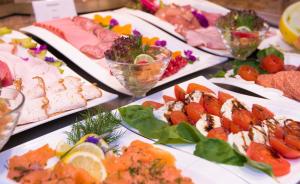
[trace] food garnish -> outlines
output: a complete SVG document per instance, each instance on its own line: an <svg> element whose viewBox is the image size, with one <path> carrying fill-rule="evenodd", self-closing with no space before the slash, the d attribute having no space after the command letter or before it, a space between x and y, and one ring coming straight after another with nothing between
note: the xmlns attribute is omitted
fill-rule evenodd
<svg viewBox="0 0 300 184"><path fill-rule="evenodd" d="M13 31L7 27L0 27L0 36L2 36L6 34L9 34Z"/></svg>

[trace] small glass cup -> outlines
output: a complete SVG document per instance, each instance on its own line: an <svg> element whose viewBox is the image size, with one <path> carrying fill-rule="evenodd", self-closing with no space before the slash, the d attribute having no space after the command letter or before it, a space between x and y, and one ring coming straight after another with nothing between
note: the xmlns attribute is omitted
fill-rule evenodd
<svg viewBox="0 0 300 184"><path fill-rule="evenodd" d="M19 118L25 99L24 95L20 92L15 89L9 88L0 88L0 103L6 103L4 104L6 105L0 104L0 151L7 142L13 133L14 130L17 125ZM5 109L1 109L1 108L5 108ZM6 109L7 107L8 109L7 111Z"/></svg>
<svg viewBox="0 0 300 184"><path fill-rule="evenodd" d="M132 96L136 98L145 96L147 92L151 90L156 84L160 79L168 65L171 58L171 52L165 48L161 47L155 47L160 49L160 51L164 53L165 56L158 59L153 62L144 64L140 64L126 63L118 62L106 59L106 61L113 76L115 76L120 83L132 94Z"/></svg>

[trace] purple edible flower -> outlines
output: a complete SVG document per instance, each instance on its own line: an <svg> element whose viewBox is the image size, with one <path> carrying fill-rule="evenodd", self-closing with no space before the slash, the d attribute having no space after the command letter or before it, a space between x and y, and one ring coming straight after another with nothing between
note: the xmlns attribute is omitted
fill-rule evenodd
<svg viewBox="0 0 300 184"><path fill-rule="evenodd" d="M112 18L110 21L110 27L113 27L120 24L118 22L116 19Z"/></svg>
<svg viewBox="0 0 300 184"><path fill-rule="evenodd" d="M38 54L44 50L48 49L47 48L47 46L45 45L39 45L41 46L34 48L29 49L35 52L34 53L34 54Z"/></svg>
<svg viewBox="0 0 300 184"><path fill-rule="evenodd" d="M138 30L134 29L133 31L133 35L137 37L140 36L141 36L141 34Z"/></svg>
<svg viewBox="0 0 300 184"><path fill-rule="evenodd" d="M209 25L209 23L206 17L202 14L197 12L197 10L193 10L192 13L194 16L198 21L202 27L207 28Z"/></svg>
<svg viewBox="0 0 300 184"><path fill-rule="evenodd" d="M47 62L55 62L55 59L52 57L47 57L46 55L45 60Z"/></svg>
<svg viewBox="0 0 300 184"><path fill-rule="evenodd" d="M155 43L156 47L157 46L165 47L167 43L165 40L157 40Z"/></svg>
<svg viewBox="0 0 300 184"><path fill-rule="evenodd" d="M194 62L198 59L192 54L194 53L190 50L184 50L184 53L187 59L191 62Z"/></svg>
<svg viewBox="0 0 300 184"><path fill-rule="evenodd" d="M98 144L99 140L98 138L91 136L87 137L88 138L84 141L86 142L89 142L94 144Z"/></svg>

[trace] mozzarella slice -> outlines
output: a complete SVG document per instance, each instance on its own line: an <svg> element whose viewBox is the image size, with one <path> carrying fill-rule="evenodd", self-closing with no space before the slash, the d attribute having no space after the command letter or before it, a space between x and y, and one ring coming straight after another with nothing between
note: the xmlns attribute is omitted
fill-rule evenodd
<svg viewBox="0 0 300 184"><path fill-rule="evenodd" d="M197 91L191 92L193 93L187 94L185 96L185 102L187 103L196 102L194 103L199 103L201 99L203 94L202 93L202 92L195 90Z"/></svg>
<svg viewBox="0 0 300 184"><path fill-rule="evenodd" d="M208 133L211 129L220 127L222 126L221 121L221 119L217 116L212 115L208 114L203 114L199 120L197 121L196 126L196 127L200 132L202 134L205 136L207 136Z"/></svg>
<svg viewBox="0 0 300 184"><path fill-rule="evenodd" d="M255 125L255 126L252 127L249 131L249 135L251 140L257 143L265 144L269 142L268 141L267 137L268 133L267 133L266 129L260 126Z"/></svg>
<svg viewBox="0 0 300 184"><path fill-rule="evenodd" d="M249 136L249 132L247 131L242 131L240 132L239 132L235 134L230 133L228 137L228 141L231 146L235 145L239 151L241 153L246 155L246 151L251 142L251 140Z"/></svg>
<svg viewBox="0 0 300 184"><path fill-rule="evenodd" d="M221 113L223 116L224 117L231 121L232 121L232 117L233 101L235 100L233 97L232 99L228 99L227 102L226 100L222 106L220 112L221 110Z"/></svg>
<svg viewBox="0 0 300 184"><path fill-rule="evenodd" d="M169 111L183 111L184 105L184 103L180 101L169 101L171 102L167 102L166 105Z"/></svg>
<svg viewBox="0 0 300 184"><path fill-rule="evenodd" d="M161 107L160 108L153 111L154 117L156 117L156 118L166 122L168 122L168 121L165 115L168 111L168 107L165 105Z"/></svg>

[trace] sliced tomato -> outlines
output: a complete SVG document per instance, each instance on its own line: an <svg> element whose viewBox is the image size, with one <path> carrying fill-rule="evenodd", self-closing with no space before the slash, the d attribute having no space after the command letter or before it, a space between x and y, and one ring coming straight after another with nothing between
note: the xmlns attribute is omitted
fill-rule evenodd
<svg viewBox="0 0 300 184"><path fill-rule="evenodd" d="M236 124L233 122L231 122L230 125L230 132L234 133L234 134L239 132L244 130L239 126L241 125Z"/></svg>
<svg viewBox="0 0 300 184"><path fill-rule="evenodd" d="M215 128L209 131L207 137L209 138L213 138L222 140L227 141L228 135L225 129L221 127L217 127L219 128Z"/></svg>
<svg viewBox="0 0 300 184"><path fill-rule="evenodd" d="M272 168L273 172L275 176L282 176L288 174L290 171L290 163L285 159L281 157L272 150L269 146L262 144L254 142L253 143L252 141L247 150L247 154L249 157L251 159L255 161L260 162L267 164L269 164Z"/></svg>
<svg viewBox="0 0 300 184"><path fill-rule="evenodd" d="M288 122L284 127L284 131L288 134L298 136L296 137L300 137L300 123L295 121L291 121L293 122Z"/></svg>
<svg viewBox="0 0 300 184"><path fill-rule="evenodd" d="M192 124L196 124L198 120L199 120L201 116L204 112L205 111L203 106L201 104L193 102L189 103L189 104L185 106L185 110L187 114L189 120Z"/></svg>
<svg viewBox="0 0 300 184"><path fill-rule="evenodd" d="M235 37L244 38L256 38L260 35L256 32L249 32L237 31L233 31L232 33Z"/></svg>
<svg viewBox="0 0 300 184"><path fill-rule="evenodd" d="M284 70L284 61L280 58L277 56L273 54L267 56L262 59L260 64L263 69L270 73L276 73L280 71Z"/></svg>
<svg viewBox="0 0 300 184"><path fill-rule="evenodd" d="M274 116L274 114L266 108L262 106L257 104L253 104L252 109L252 114L255 124L259 124L260 122L269 118L275 117Z"/></svg>
<svg viewBox="0 0 300 184"><path fill-rule="evenodd" d="M219 103L218 99L210 95L203 95L203 106L207 113L210 114L215 115L220 117L220 113L221 105Z"/></svg>
<svg viewBox="0 0 300 184"><path fill-rule="evenodd" d="M298 151L286 145L284 141L282 140L271 136L270 138L269 136L269 142L272 148L278 152L281 155L286 158L294 159L296 158L300 158L300 151Z"/></svg>
<svg viewBox="0 0 300 184"><path fill-rule="evenodd" d="M219 90L218 95L219 104L222 105L228 100L234 98L233 96L224 92L220 91Z"/></svg>
<svg viewBox="0 0 300 184"><path fill-rule="evenodd" d="M300 138L296 136L292 135L286 135L284 139L285 143L289 146L295 149L300 150Z"/></svg>
<svg viewBox="0 0 300 184"><path fill-rule="evenodd" d="M170 115L171 123L174 125L176 125L183 122L188 122L188 118L187 117L183 112L179 111L172 111Z"/></svg>
<svg viewBox="0 0 300 184"><path fill-rule="evenodd" d="M280 125L276 125L275 129L274 127L272 134L274 134L272 135L279 139L283 139L284 137L284 133L285 135L284 130L281 126L280 128Z"/></svg>
<svg viewBox="0 0 300 184"><path fill-rule="evenodd" d="M237 125L243 130L248 131L250 127L253 123L252 115L251 114L248 110L242 109L233 109L232 114L232 122Z"/></svg>
<svg viewBox="0 0 300 184"><path fill-rule="evenodd" d="M165 95L163 95L163 98L165 103L168 102L172 101L176 101L177 100L173 97Z"/></svg>
<svg viewBox="0 0 300 184"><path fill-rule="evenodd" d="M231 122L232 123L228 118L222 116L221 119L222 127L225 128L225 129L230 131L231 127L230 129L231 126Z"/></svg>
<svg viewBox="0 0 300 184"><path fill-rule="evenodd" d="M255 68L249 65L244 65L240 66L237 73L239 73L237 74L241 76L241 78L243 78L244 80L251 81L256 81L257 77L258 77L259 73Z"/></svg>
<svg viewBox="0 0 300 184"><path fill-rule="evenodd" d="M146 101L144 102L143 102L142 106L147 107L151 107L155 109L157 109L163 106L163 104L157 102L151 101Z"/></svg>
<svg viewBox="0 0 300 184"><path fill-rule="evenodd" d="M177 100L182 101L186 100L185 99L185 94L186 94L184 90L185 89L182 89L179 85L175 85L174 90L175 95Z"/></svg>
<svg viewBox="0 0 300 184"><path fill-rule="evenodd" d="M197 90L197 91L210 93L214 93L212 90L202 85L194 83L190 83L188 86L187 90L187 94L193 93L192 92Z"/></svg>

